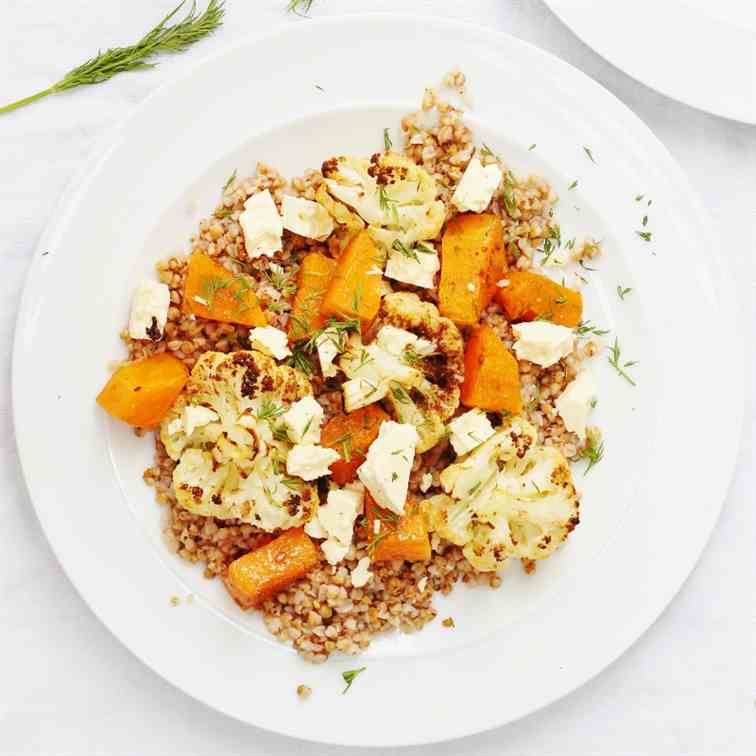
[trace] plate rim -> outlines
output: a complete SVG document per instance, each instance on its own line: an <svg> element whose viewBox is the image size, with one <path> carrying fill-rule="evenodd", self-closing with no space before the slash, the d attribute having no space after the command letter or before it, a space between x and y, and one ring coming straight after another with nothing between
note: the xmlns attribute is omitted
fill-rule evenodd
<svg viewBox="0 0 756 756"><path fill-rule="evenodd" d="M263 33L248 35L236 42L198 60L178 75L167 80L150 93L119 122L101 136L91 154L74 174L60 198L38 241L25 280L14 329L11 384L14 429L20 428L20 365L22 361L20 332L23 324L29 318L34 283L43 275L41 253L78 207L78 196L85 191L87 184L96 174L98 166L117 145L117 135L126 131L131 121L167 90L192 77L197 69L258 41L284 35L291 29L291 25L279 24ZM581 672L579 681L558 689L536 706L514 717L490 723L484 727L457 727L455 731L431 738L387 740L367 745L414 745L447 741L497 728L542 709L579 688L615 662L652 626L681 589L696 566L714 530L731 484L738 457L736 446L726 470L721 476L717 488L721 490L695 556L686 568L683 578L652 609L645 608L642 619L635 619L629 641L620 643L618 650L587 673ZM355 13L310 20L312 25L331 26L354 22L367 22L375 18L396 23L428 23L437 28L455 29L461 27L493 39L506 39L548 58L569 69L613 100L663 152L677 179L687 191L689 201L697 207L707 228L713 232L714 222L674 157L639 117L608 89L576 67L550 52L506 32L483 27L478 24L424 14L384 13ZM88 607L118 640L142 663L195 700L240 721L270 732L312 742L313 738L290 731L277 729L242 718L196 695L182 683L167 677L124 640L72 578L46 526L43 511L33 496L26 450L17 431L15 437L24 481L36 514L46 538L62 569ZM728 263L717 242L715 253L721 267L719 284L735 291ZM739 412L735 422L738 432L738 446L742 435L744 380L741 369L738 373ZM320 738L316 741L337 745L366 745L350 739ZM737 357L740 365L745 359L743 341L739 339Z"/></svg>

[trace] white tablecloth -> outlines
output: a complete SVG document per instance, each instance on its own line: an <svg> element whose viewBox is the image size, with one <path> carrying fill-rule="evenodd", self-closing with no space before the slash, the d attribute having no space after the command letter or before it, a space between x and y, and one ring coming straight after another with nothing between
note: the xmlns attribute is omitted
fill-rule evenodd
<svg viewBox="0 0 756 756"><path fill-rule="evenodd" d="M315 0L312 13L317 16L382 9L433 13L477 22L519 36L571 62L614 92L647 123L681 163L718 224L727 258L738 282L740 318L748 356L745 422L738 468L718 526L696 570L663 616L625 656L578 692L512 726L451 744L409 750L416 754L508 754L530 756L613 754L756 754L756 676L754 672L754 520L756 481L754 382L756 326L756 129L725 121L668 100L613 68L579 41L537 0L413 0ZM122 76L106 84L55 97L0 120L0 482L0 753L11 755L194 755L333 754L352 750L312 746L262 732L223 717L177 691L140 663L100 624L62 573L37 523L17 463L11 420L9 370L14 320L27 267L38 237L67 182L100 137L158 85L174 77L184 66L244 36L282 22L308 23L283 12L287 0L228 0L227 22L219 33L182 56L162 59L156 70ZM0 25L0 100L7 102L42 88L101 47L124 44L141 35L176 0L4 0ZM701 431L702 465L705 461L707 413L717 411L712 398L702 397L701 407L691 407L691 432ZM727 390L727 359L712 343L691 358L722 360L722 390ZM76 506L75 492L65 492L60 506ZM685 502L658 502L676 508L685 517ZM50 425L65 444L67 430ZM683 262L686 250L672 250Z"/></svg>

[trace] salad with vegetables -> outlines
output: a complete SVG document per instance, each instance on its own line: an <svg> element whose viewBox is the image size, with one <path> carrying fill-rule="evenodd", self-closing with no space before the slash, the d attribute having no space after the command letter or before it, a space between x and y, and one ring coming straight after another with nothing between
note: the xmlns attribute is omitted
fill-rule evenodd
<svg viewBox="0 0 756 756"><path fill-rule="evenodd" d="M359 653L376 633L388 629L415 630L435 617L431 596L456 582L502 584L498 573L519 560L528 572L565 542L580 521L580 499L571 464L585 459L592 468L604 453L599 429L588 424L598 394L587 360L600 351L603 332L584 318L582 294L584 263L601 253L593 239L563 241L555 215L556 193L539 177L518 178L491 148L477 145L459 106L440 98L464 96L464 76L453 71L439 89L426 90L421 110L401 120L402 149L396 149L387 128L382 149L366 156L326 156L320 169L288 182L265 164L244 181L231 174L213 215L201 222L189 255L164 260L134 291L128 328L121 334L130 355L112 374L96 400L105 412L155 438L155 464L144 473L166 510L165 538L180 557L204 564L207 577L219 577L240 609L261 611L270 630L316 662L334 652Z"/></svg>

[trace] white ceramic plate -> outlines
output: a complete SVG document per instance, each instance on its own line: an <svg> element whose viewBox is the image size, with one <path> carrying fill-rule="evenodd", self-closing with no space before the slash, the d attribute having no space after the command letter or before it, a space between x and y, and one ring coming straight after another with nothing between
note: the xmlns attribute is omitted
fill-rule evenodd
<svg viewBox="0 0 756 756"><path fill-rule="evenodd" d="M332 743L378 745L419 743L453 738L507 723L571 691L617 658L658 616L692 569L714 525L731 474L738 435L742 390L737 362L740 348L733 334L733 293L706 213L669 154L642 123L608 92L563 62L506 35L430 18L363 16L303 23L229 49L150 97L114 134L108 147L71 188L40 243L19 316L14 359L14 395L17 438L28 486L44 530L69 577L105 624L144 662L185 692L234 717L279 733ZM588 477L575 473L583 492L582 523L567 545L529 577L513 565L501 590L462 588L436 602L441 616L453 615L456 630L434 623L419 634L381 637L361 659L335 657L315 668L267 635L258 616L240 613L219 584L168 552L159 540L159 509L140 477L152 454L152 443L106 417L93 403L111 360L124 355L117 334L126 319L131 289L158 259L183 245L233 169L244 175L261 159L294 176L335 153L368 153L382 144L382 129L416 106L426 84L437 82L454 63L466 70L475 106L469 117L480 139L504 154L516 172L534 171L548 177L563 196L558 209L564 237L592 232L607 248L586 290L587 316L617 334L627 359L636 359L636 389L621 380L601 357L595 362L602 392L596 418L606 430L607 457ZM344 697L340 672L363 664L368 668ZM733 368L723 376L717 359L703 359L713 343ZM298 702L294 687L303 681L315 690L307 704ZM653 242L642 242L635 234L646 211ZM702 398L717 390L717 412L708 412ZM623 303L614 292L618 284L634 289ZM171 595L196 597L172 608Z"/></svg>
<svg viewBox="0 0 756 756"><path fill-rule="evenodd" d="M652 88L672 98L710 113L756 125L756 3L752 0L634 0L544 0L579 38L618 68Z"/></svg>

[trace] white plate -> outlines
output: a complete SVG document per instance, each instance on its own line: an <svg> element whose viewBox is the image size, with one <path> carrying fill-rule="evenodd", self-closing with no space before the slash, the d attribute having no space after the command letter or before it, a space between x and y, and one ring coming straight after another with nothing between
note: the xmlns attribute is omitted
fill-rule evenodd
<svg viewBox="0 0 756 756"><path fill-rule="evenodd" d="M659 92L701 110L745 123L756 124L756 3L751 0L639 0L544 0L547 4L580 39L621 70Z"/></svg>
<svg viewBox="0 0 756 756"><path fill-rule="evenodd" d="M331 743L377 745L420 743L454 738L512 721L573 690L617 658L657 617L687 577L714 525L732 470L741 412L740 348L733 331L733 293L706 213L671 157L643 124L610 94L572 67L518 40L482 29L439 20L378 15L306 22L226 50L150 97L116 132L109 146L72 187L42 239L28 280L17 327L13 379L17 438L28 487L44 529L65 571L101 619L139 658L182 690L233 717L281 733ZM124 355L117 334L125 321L131 289L158 259L180 247L218 197L219 188L233 169L250 172L259 158L294 176L332 154L371 151L382 145L382 130L418 103L424 85L434 82L454 63L466 70L476 106L470 117L480 139L503 153L516 171L547 175L562 195L559 211L565 237L590 232L604 239L606 250L586 292L587 316L617 333L627 359L638 359L636 389L619 378L601 357L596 363L601 390L598 419L606 430L607 457L587 478L575 473L584 494L581 524L568 544L529 578L513 565L501 590L461 588L437 603L441 617L453 615L457 629L443 629L438 621L415 636L384 636L360 659L336 657L315 668L266 635L258 616L240 613L219 584L167 552L159 540L159 509L140 477L151 456L151 443L105 417L94 402L110 361ZM340 672L363 664L368 668L343 697ZM644 243L634 234L647 210L654 242ZM315 690L307 704L298 701L294 687L304 681ZM172 608L169 597L192 593L196 600ZM619 283L634 290L624 303L614 293ZM731 369L723 376L717 355L726 353ZM633 199L639 192L654 200L651 208ZM590 146L597 163L591 163L582 147ZM716 412L706 398L717 391Z"/></svg>

